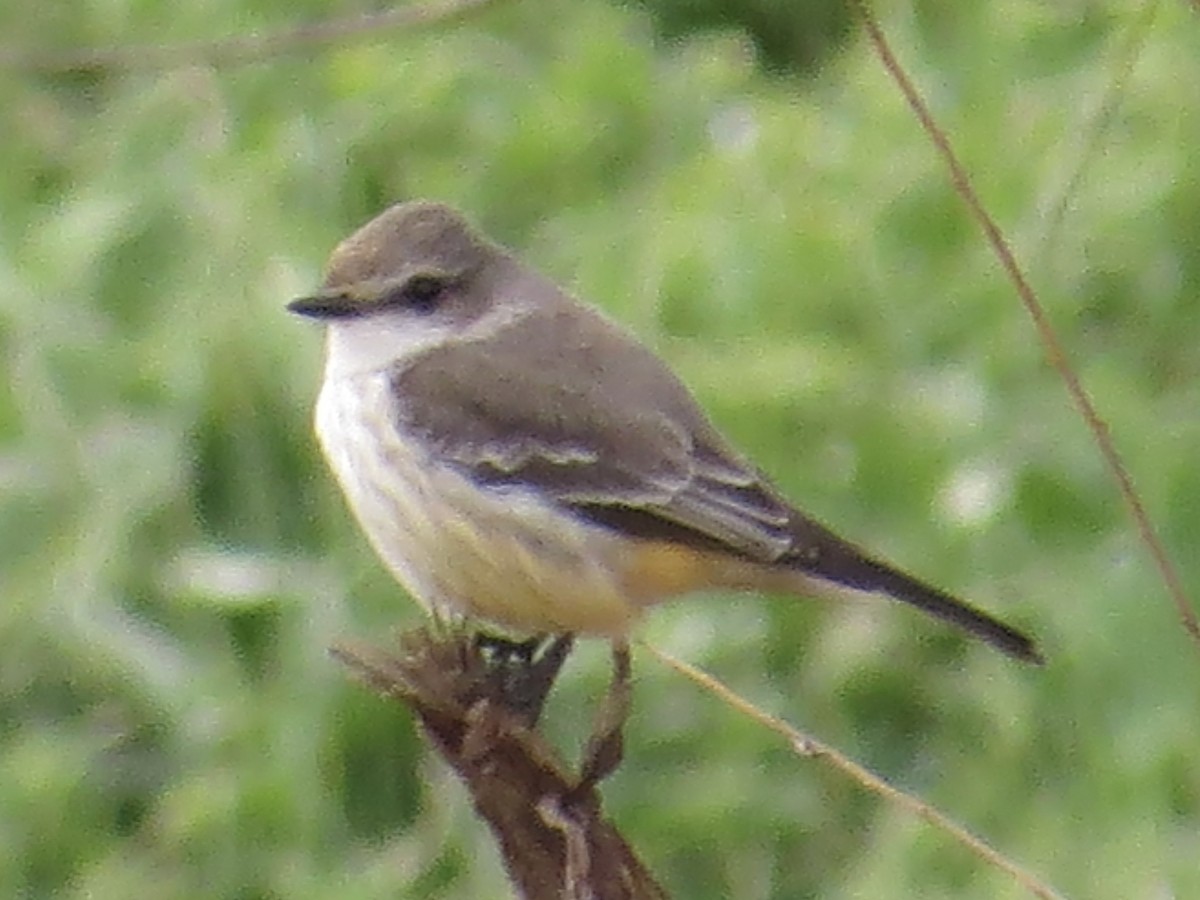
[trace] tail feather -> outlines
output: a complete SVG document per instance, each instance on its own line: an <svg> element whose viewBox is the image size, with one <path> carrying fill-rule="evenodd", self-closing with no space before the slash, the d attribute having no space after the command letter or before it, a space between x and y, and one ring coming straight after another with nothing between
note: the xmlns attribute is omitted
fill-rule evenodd
<svg viewBox="0 0 1200 900"><path fill-rule="evenodd" d="M963 601L958 599L866 554L821 527L807 521L800 524L795 562L805 573L854 589L886 594L960 628L1011 656L1023 661L1040 665L1044 659L1033 638Z"/></svg>
<svg viewBox="0 0 1200 900"><path fill-rule="evenodd" d="M957 626L1017 659L1039 665L1045 661L1033 638L969 604L885 565L867 559L868 565L877 568L874 590L880 591L920 609L944 621Z"/></svg>

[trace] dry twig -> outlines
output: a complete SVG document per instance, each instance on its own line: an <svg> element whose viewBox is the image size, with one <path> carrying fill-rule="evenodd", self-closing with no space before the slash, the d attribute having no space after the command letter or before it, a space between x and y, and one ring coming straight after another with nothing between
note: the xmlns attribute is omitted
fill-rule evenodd
<svg viewBox="0 0 1200 900"><path fill-rule="evenodd" d="M413 708L431 745L456 772L470 792L477 812L491 826L512 882L526 900L667 900L664 892L612 824L605 820L596 788L571 775L541 736L489 699L488 672L475 643L465 634L437 640L420 630L403 636L400 654L369 648L339 645L330 652L359 679L384 696Z"/></svg>
<svg viewBox="0 0 1200 900"><path fill-rule="evenodd" d="M448 23L494 4L497 0L440 0L424 4L407 5L383 11L304 24L261 34L241 35L220 39L161 44L135 44L65 49L35 49L9 46L0 48L0 68L48 73L87 69L150 70L172 70L200 64L224 68L261 62L266 59L319 46L372 38L385 31L406 30Z"/></svg>
<svg viewBox="0 0 1200 900"><path fill-rule="evenodd" d="M859 16L881 60L946 164L953 186L983 230L988 241L1034 323L1050 362L1062 379L1071 399L1092 435L1130 512L1143 544L1148 550L1176 607L1181 624L1200 648L1200 624L1179 576L1156 533L1130 475L1113 443L1108 426L1101 418L1075 371L1043 307L1022 271L1004 236L982 203L946 135L934 120L931 113L892 51L866 0L848 0Z"/></svg>
<svg viewBox="0 0 1200 900"><path fill-rule="evenodd" d="M710 675L645 642L638 643L662 662L696 683L754 721L784 737L798 755L819 759L846 774L867 790L913 813L949 835L987 863L1005 872L1032 894L1044 900L1065 900L1062 896L1031 873L1012 861L929 804L893 786L880 777L832 747L804 734L783 720L765 712Z"/></svg>
<svg viewBox="0 0 1200 900"><path fill-rule="evenodd" d="M1044 262L1057 242L1060 230L1090 164L1095 158L1124 97L1136 62L1147 40L1160 5L1160 0L1146 0L1132 25L1127 29L1111 70L1111 76L1099 103L1077 129L1076 149L1071 155L1074 167L1055 198L1045 208L1043 236L1039 243L1040 258Z"/></svg>

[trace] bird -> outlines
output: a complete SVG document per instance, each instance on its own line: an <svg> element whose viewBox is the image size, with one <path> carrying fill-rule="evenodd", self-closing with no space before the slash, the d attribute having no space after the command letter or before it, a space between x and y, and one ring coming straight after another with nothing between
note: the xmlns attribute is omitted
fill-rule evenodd
<svg viewBox="0 0 1200 900"><path fill-rule="evenodd" d="M335 246L320 289L287 305L291 312L325 323L327 348L314 422L319 444L361 528L384 564L410 594L437 617L480 621L518 635L592 635L625 642L646 611L662 602L713 590L807 596L835 591L885 595L950 624L1025 663L1044 661L1032 636L857 546L797 506L718 430L677 375L634 335L485 236L451 205L418 200L394 204Z"/></svg>

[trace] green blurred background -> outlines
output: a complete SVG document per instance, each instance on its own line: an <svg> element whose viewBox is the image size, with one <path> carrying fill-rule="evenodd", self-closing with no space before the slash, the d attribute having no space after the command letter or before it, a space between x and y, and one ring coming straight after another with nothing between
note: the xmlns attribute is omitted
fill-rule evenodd
<svg viewBox="0 0 1200 900"><path fill-rule="evenodd" d="M0 77L0 331L6 375L0 390L0 896L28 898L501 898L510 895L495 853L461 788L424 749L407 714L350 682L324 651L336 639L376 640L424 620L371 556L320 461L309 428L320 363L320 330L283 313L284 302L314 287L334 243L394 200L428 196L459 205L487 231L636 330L676 366L720 424L804 507L870 547L1038 633L1051 661L1029 671L907 610L876 601L836 606L747 597L702 599L653 612L643 634L940 807L1073 897L1200 897L1200 663L1028 321L896 89L840 4L519 1L443 26L217 68L181 53L176 68L36 70L9 57ZM1185 2L1159 3L1153 19L1116 2L880 3L883 23L1019 254L1107 420L1186 583L1200 594L1200 152L1200 22ZM625 765L605 787L608 810L676 898L1023 897L1022 891L940 834L788 748L643 654ZM271 30L362 7L290 1L80 2L0 6L3 44L27 49L190 40ZM604 648L588 645L569 667L549 712L552 738L573 756L607 676Z"/></svg>

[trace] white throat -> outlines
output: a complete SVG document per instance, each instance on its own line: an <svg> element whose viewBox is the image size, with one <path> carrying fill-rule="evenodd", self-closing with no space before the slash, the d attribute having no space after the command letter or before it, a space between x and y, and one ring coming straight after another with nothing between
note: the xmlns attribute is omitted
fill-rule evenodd
<svg viewBox="0 0 1200 900"><path fill-rule="evenodd" d="M325 373L326 379L337 379L365 374L382 370L415 356L428 349L442 345L454 339L456 328L454 323L434 318L420 320L404 316L378 315L330 322L327 327Z"/></svg>
<svg viewBox="0 0 1200 900"><path fill-rule="evenodd" d="M481 340L490 337L532 310L522 310L511 304L498 304L469 325L435 316L421 317L399 314L388 314L333 320L327 326L325 380L352 377L384 370L409 360L428 350L451 343Z"/></svg>

